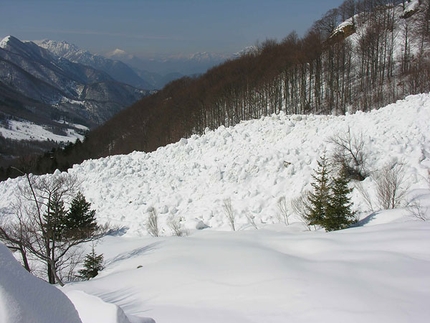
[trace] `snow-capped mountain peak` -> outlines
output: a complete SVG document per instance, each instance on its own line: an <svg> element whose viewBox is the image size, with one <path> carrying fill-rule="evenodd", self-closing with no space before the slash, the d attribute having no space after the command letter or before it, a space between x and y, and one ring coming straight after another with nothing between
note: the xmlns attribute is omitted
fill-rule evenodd
<svg viewBox="0 0 430 323"><path fill-rule="evenodd" d="M82 50L77 46L73 44L71 44L65 41L57 41L45 39L39 41L37 40L33 42L37 44L37 45L48 50L54 54L58 56L62 57L68 54L73 53L80 52L78 51L87 52L83 50Z"/></svg>
<svg viewBox="0 0 430 323"><path fill-rule="evenodd" d="M7 36L1 40L0 43L0 48L5 48L10 40L10 38L13 36Z"/></svg>
<svg viewBox="0 0 430 323"><path fill-rule="evenodd" d="M121 49L117 48L114 50L110 53L108 53L112 56L119 56L128 55L126 51L125 51Z"/></svg>

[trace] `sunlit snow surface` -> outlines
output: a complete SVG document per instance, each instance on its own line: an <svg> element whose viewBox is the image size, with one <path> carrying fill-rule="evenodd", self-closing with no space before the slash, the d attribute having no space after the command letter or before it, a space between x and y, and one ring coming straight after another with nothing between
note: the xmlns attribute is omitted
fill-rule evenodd
<svg viewBox="0 0 430 323"><path fill-rule="evenodd" d="M50 129L46 127L29 122L25 121L9 120L7 128L2 124L0 124L0 134L5 138L17 140L45 141L50 140L58 142L73 142L77 139L83 140L84 137L83 133L89 129L84 126L76 124L70 124L71 128L65 129L63 134L56 134Z"/></svg>
<svg viewBox="0 0 430 323"><path fill-rule="evenodd" d="M430 222L417 221L405 207L390 211L380 211L375 192L375 174L388 164L402 164L405 171L404 189L408 189L407 201L418 200L423 211L429 216L430 198L428 170L430 165L430 95L423 94L409 97L397 103L375 111L339 117L329 116L287 116L282 114L242 123L232 128L221 127L202 136L185 139L149 154L138 152L127 155L87 161L69 170L82 181L82 191L96 210L100 222L107 221L122 228L121 235L109 236L96 246L96 252L104 254L106 269L92 281L69 284L62 290L74 301L84 323L97 322L145 322L151 317L157 322L236 322L427 322L430 315ZM353 136L362 138L367 156L367 168L371 176L362 182L362 188L371 196L371 206L356 189L353 194L354 207L359 213L363 226L336 232L308 231L295 215L291 215L289 227L279 223L277 202L282 196L289 202L311 187L312 173L321 154L332 155L334 148L331 137L345 134L350 127ZM18 183L25 184L21 178L0 183L0 209L6 214ZM161 237L152 239L145 229L150 208L156 209L160 219ZM167 223L169 218L180 219L183 226L190 234L186 237L173 237ZM236 219L236 231L232 233L222 206L230 198ZM249 217L254 217L258 231L249 222ZM93 318L97 313L106 315L101 319ZM210 228L197 230L203 223ZM106 305L106 311L95 310Z"/></svg>
<svg viewBox="0 0 430 323"><path fill-rule="evenodd" d="M13 257L10 252L4 245L0 243L0 323L7 323L77 323L81 322L76 310L70 301L56 288L29 274Z"/></svg>

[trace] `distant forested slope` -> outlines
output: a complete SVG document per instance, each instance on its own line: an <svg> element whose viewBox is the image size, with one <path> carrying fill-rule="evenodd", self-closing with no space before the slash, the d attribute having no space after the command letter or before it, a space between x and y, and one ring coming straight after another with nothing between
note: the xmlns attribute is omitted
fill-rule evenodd
<svg viewBox="0 0 430 323"><path fill-rule="evenodd" d="M309 29L301 39L294 31L280 41L269 39L237 58L213 68L198 78L187 77L171 82L161 91L145 98L119 113L102 126L89 133L85 141L69 151L67 156L60 151L50 154L50 161L32 161L40 164L39 171L52 171L55 165L65 168L80 160L130 152L134 150L151 151L190 135L203 133L206 128L213 129L222 125L231 126L241 121L284 111L288 114L342 114L368 110L380 107L412 94L430 91L430 18L430 0L397 1L379 0L346 0L340 7L329 11Z"/></svg>

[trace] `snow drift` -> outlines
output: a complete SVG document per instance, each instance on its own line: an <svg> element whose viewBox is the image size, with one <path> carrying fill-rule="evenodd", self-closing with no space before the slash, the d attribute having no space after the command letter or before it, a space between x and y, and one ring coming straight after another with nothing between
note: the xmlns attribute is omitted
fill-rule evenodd
<svg viewBox="0 0 430 323"><path fill-rule="evenodd" d="M56 288L28 273L15 259L10 252L4 245L0 243L0 322L5 323L81 323L78 313L69 299L60 291Z"/></svg>

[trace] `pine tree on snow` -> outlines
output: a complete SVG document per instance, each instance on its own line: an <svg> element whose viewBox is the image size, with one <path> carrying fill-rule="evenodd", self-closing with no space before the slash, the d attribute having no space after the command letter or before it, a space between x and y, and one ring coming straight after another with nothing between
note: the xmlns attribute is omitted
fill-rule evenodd
<svg viewBox="0 0 430 323"><path fill-rule="evenodd" d="M318 161L318 168L312 176L315 181L311 184L314 188L313 192L309 192L308 197L309 204L306 219L309 225L318 225L323 226L323 222L325 218L328 211L330 198L329 177L330 172L329 168L328 159L324 156L322 156L320 161Z"/></svg>
<svg viewBox="0 0 430 323"><path fill-rule="evenodd" d="M70 237L81 238L89 236L97 229L97 225L95 215L95 210L91 210L91 203L87 202L84 195L80 191L71 202L65 223L67 233Z"/></svg>
<svg viewBox="0 0 430 323"><path fill-rule="evenodd" d="M80 277L88 280L97 276L99 272L99 271L103 270L103 254L98 255L95 253L95 249L93 245L91 253L87 254L84 261L84 268L78 271L80 275Z"/></svg>
<svg viewBox="0 0 430 323"><path fill-rule="evenodd" d="M348 187L349 180L346 173L341 169L337 177L333 178L331 182L331 190L329 206L326 216L323 222L323 226L327 231L331 231L343 229L348 227L355 222L354 213L351 209L353 203L352 203L349 195L352 191L352 189Z"/></svg>

